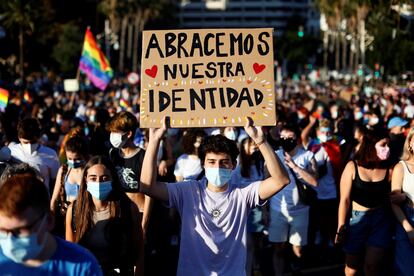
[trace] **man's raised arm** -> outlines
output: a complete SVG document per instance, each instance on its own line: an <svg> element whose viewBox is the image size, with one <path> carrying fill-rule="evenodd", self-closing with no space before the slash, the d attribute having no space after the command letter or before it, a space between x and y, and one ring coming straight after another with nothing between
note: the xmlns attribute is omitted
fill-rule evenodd
<svg viewBox="0 0 414 276"><path fill-rule="evenodd" d="M162 127L157 129L149 128L149 140L144 159L141 172L140 183L140 191L145 194L165 202L169 200L167 188L165 183L160 183L156 181L157 175L157 165L156 158L160 142L167 128L166 123L166 118L164 118Z"/></svg>
<svg viewBox="0 0 414 276"><path fill-rule="evenodd" d="M290 181L289 177L287 172L272 148L265 138L261 127L254 127L251 118L248 118L248 121L245 127L246 132L253 140L257 145L264 158L270 177L262 181L259 188L259 196L261 200L265 200L269 198L286 186Z"/></svg>

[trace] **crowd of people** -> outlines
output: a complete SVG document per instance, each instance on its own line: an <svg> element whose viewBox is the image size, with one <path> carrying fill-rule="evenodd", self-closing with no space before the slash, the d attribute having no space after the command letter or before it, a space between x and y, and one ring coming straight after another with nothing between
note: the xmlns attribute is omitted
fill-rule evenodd
<svg viewBox="0 0 414 276"><path fill-rule="evenodd" d="M264 127L255 126L254 118L247 117L243 127L179 129L170 127L166 117L161 128L143 129L139 127L140 96L138 87L121 78L115 78L104 93L96 91L87 83L82 82L80 93L64 92L60 80L52 75L45 77L32 75L23 83L3 84L10 92L8 107L0 115L1 148L0 153L0 275L59 273L72 275L224 275L282 275L288 271L299 274L309 263L328 264L336 254L345 263L344 274L349 275L414 275L414 265L408 257L414 255L414 128L414 83L403 87L380 83L362 85L333 81L324 83L294 82L287 80L277 87L277 125Z"/></svg>

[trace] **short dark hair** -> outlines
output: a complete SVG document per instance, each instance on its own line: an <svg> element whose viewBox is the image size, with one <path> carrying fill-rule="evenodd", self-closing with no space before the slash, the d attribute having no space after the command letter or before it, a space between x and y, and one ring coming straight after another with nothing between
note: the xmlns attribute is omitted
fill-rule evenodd
<svg viewBox="0 0 414 276"><path fill-rule="evenodd" d="M224 153L229 154L232 161L235 165L237 163L237 159L239 152L236 142L231 140L226 137L222 135L215 135L206 137L200 147L199 153L199 157L202 164L204 164L206 153Z"/></svg>
<svg viewBox="0 0 414 276"><path fill-rule="evenodd" d="M283 130L288 131L290 131L294 133L297 139L301 138L300 137L300 131L298 127L293 125L289 123L287 123L283 125L282 126L280 130L281 133Z"/></svg>
<svg viewBox="0 0 414 276"><path fill-rule="evenodd" d="M25 118L19 122L17 128L18 134L18 138L22 138L31 141L37 140L40 136L41 129L40 124L38 120L34 118Z"/></svg>
<svg viewBox="0 0 414 276"><path fill-rule="evenodd" d="M50 206L49 203L49 195L45 185L37 178L30 175L18 175L10 178L0 187L0 202L2 203L0 206L0 213L8 217L15 216L21 216L28 208L32 208L40 213L48 211Z"/></svg>
<svg viewBox="0 0 414 276"><path fill-rule="evenodd" d="M16 164L9 164L4 170L0 177L0 186L1 186L10 178L17 175L27 175L35 177L39 179L41 179L42 178L39 171L34 168L28 164L26 163L18 163Z"/></svg>
<svg viewBox="0 0 414 276"><path fill-rule="evenodd" d="M69 151L71 152L78 153L85 157L88 156L89 152L89 149L88 144L85 138L83 137L78 136L74 136L74 137L69 138L65 144L65 151Z"/></svg>

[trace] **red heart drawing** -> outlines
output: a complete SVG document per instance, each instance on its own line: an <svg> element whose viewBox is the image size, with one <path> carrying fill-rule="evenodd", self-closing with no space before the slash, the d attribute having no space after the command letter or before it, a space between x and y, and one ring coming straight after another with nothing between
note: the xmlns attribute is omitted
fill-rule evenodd
<svg viewBox="0 0 414 276"><path fill-rule="evenodd" d="M256 74L258 74L262 72L265 68L266 66L263 64L254 63L253 66L253 68Z"/></svg>
<svg viewBox="0 0 414 276"><path fill-rule="evenodd" d="M145 72L149 77L154 78L156 77L158 68L156 65L153 65L151 69L146 69Z"/></svg>

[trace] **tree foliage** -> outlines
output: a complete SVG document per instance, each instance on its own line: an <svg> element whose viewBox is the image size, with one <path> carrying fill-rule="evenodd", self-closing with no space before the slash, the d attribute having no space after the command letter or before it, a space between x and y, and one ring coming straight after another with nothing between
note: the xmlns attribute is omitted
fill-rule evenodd
<svg viewBox="0 0 414 276"><path fill-rule="evenodd" d="M69 23L61 25L59 35L58 41L54 47L53 46L52 56L55 61L59 66L60 71L64 73L72 74L73 78L75 76L78 65L83 43L83 32L77 25L70 21Z"/></svg>

